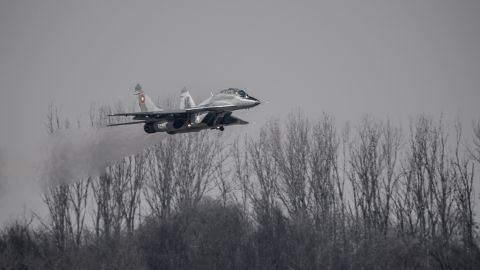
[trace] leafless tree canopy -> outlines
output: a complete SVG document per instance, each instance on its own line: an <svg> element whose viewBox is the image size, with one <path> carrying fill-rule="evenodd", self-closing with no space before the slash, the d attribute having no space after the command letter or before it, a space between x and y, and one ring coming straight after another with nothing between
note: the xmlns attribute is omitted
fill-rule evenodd
<svg viewBox="0 0 480 270"><path fill-rule="evenodd" d="M48 217L36 217L42 225L34 227L28 218L5 227L0 235L0 269L297 269L480 269L480 256L477 220L474 215L476 166L480 165L480 120L474 124L473 134L465 134L459 122L449 127L444 121L422 115L412 119L406 129L390 120L366 116L357 123L338 126L332 115L324 114L316 119L309 119L298 109L281 121L273 119L266 123L256 135L232 138L213 132L205 132L168 136L157 144L107 166L98 177L80 177L66 181L54 173L46 175L51 178L43 193L44 201L48 209ZM122 109L121 104L114 106L91 106L88 126L99 128L108 122L108 114ZM51 136L60 130L81 127L62 119L53 105L48 108L46 130Z"/></svg>

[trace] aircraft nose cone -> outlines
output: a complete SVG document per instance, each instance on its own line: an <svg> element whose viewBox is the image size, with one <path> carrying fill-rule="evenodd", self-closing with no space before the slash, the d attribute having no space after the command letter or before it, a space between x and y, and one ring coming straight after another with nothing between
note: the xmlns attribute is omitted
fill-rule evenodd
<svg viewBox="0 0 480 270"><path fill-rule="evenodd" d="M262 103L261 101L251 96L247 96L246 99L247 99L249 104L248 107L253 107L258 105Z"/></svg>

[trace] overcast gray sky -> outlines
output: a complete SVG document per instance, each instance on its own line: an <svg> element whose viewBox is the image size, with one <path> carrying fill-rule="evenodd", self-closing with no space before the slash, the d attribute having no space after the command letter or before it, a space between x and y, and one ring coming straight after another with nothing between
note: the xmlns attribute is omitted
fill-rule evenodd
<svg viewBox="0 0 480 270"><path fill-rule="evenodd" d="M74 1L0 0L0 149L9 155L4 166L17 166L32 153L45 132L44 121L48 104L53 101L65 117L87 119L89 106L93 103L133 102L132 89L138 81L154 97L173 96L186 85L197 100L208 96L210 92L232 87L246 89L249 94L271 103L237 114L253 124L239 130L247 131L256 128L271 116L284 115L293 108L301 107L308 113L318 115L323 111L333 114L339 121L354 120L366 112L380 117L387 115L404 121L418 113L437 115L441 113L453 117L459 116L467 123L480 117L480 1L409 0L397 1L373 0L323 1Z"/></svg>

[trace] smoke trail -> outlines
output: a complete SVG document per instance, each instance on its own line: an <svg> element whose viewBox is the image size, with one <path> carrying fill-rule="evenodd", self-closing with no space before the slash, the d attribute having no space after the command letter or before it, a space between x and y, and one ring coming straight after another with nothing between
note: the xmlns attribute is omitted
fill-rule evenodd
<svg viewBox="0 0 480 270"><path fill-rule="evenodd" d="M90 177L98 176L105 167L122 159L123 157L137 153L159 142L168 135L162 133L154 134L146 134L139 125L93 129L87 130L77 129L58 131L50 136L31 143L32 147L25 148L21 151L9 150L3 147L0 148L0 226L9 220L17 218L25 211L34 211L42 217L46 210L42 200L42 193L41 189L47 185L63 183L70 183Z"/></svg>
<svg viewBox="0 0 480 270"><path fill-rule="evenodd" d="M134 126L110 127L82 131L78 130L57 132L50 138L47 144L47 154L44 175L49 183L69 183L85 177L98 176L106 166L110 165L122 159L123 157L138 153L144 149L161 141L166 135L161 133L155 134L146 134L140 126L136 125Z"/></svg>

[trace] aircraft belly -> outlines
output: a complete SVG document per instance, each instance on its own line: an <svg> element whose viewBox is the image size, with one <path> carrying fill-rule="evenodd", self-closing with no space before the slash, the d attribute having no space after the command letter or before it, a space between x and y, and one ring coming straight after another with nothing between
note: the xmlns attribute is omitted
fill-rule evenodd
<svg viewBox="0 0 480 270"><path fill-rule="evenodd" d="M168 133L171 134L181 133L196 132L206 129L211 128L206 125L207 124L200 123L202 124L197 124L193 125L190 127L183 127L179 129L165 131Z"/></svg>

